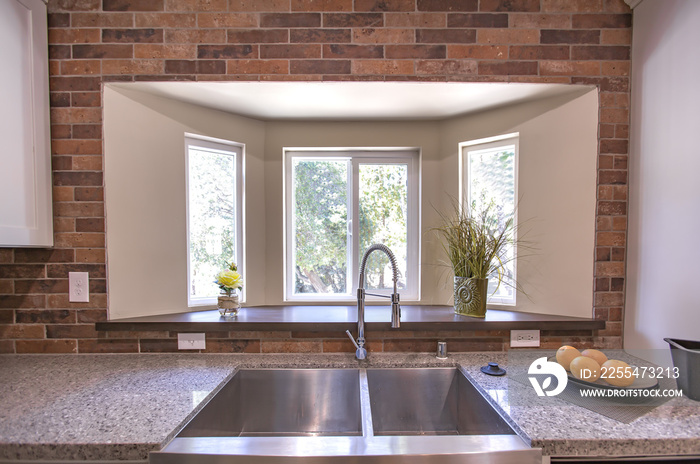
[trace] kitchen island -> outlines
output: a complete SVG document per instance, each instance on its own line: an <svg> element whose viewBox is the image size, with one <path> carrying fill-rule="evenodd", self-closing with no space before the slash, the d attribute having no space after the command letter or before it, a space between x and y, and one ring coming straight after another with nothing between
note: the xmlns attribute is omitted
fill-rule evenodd
<svg viewBox="0 0 700 464"><path fill-rule="evenodd" d="M351 354L286 354L264 355L166 354L140 354L136 355L0 355L0 460L109 460L146 461L150 451L161 449L221 386L240 368L343 368L358 367L358 363ZM543 455L553 458L561 457L700 456L700 403L684 398L674 398L628 425L560 400L523 402L513 400L516 389L520 393L529 387L513 381L510 376L494 377L483 374L479 368L489 362L496 362L507 368L507 353L455 353L443 361L430 354L395 354L377 353L370 356L360 367L460 367L490 399L526 442L535 447L542 448Z"/></svg>

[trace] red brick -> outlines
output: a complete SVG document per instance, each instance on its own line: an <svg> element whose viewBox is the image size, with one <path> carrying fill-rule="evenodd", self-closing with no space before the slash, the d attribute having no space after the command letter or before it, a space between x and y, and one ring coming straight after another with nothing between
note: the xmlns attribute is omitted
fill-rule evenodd
<svg viewBox="0 0 700 464"><path fill-rule="evenodd" d="M227 63L227 74L287 74L289 71L289 60L229 60Z"/></svg>
<svg viewBox="0 0 700 464"><path fill-rule="evenodd" d="M476 30L472 29L418 29L416 32L416 42L421 43L451 44L468 43L476 43Z"/></svg>
<svg viewBox="0 0 700 464"><path fill-rule="evenodd" d="M102 29L102 43L162 43L164 36L163 29L157 29L150 28L146 29Z"/></svg>
<svg viewBox="0 0 700 464"><path fill-rule="evenodd" d="M193 44L205 44L226 43L226 31L222 29L166 29L164 36L164 41L167 43L173 43L190 45Z"/></svg>
<svg viewBox="0 0 700 464"><path fill-rule="evenodd" d="M102 322L107 320L107 311L104 309L82 309L77 311L77 322L82 323L89 323Z"/></svg>
<svg viewBox="0 0 700 464"><path fill-rule="evenodd" d="M251 44L276 43L284 43L289 42L289 29L232 29L228 31L228 43L238 43L242 44L246 43Z"/></svg>
<svg viewBox="0 0 700 464"><path fill-rule="evenodd" d="M164 0L103 0L103 11L164 11Z"/></svg>
<svg viewBox="0 0 700 464"><path fill-rule="evenodd" d="M7 248L0 248L0 263L5 264L12 263L13 261L13 249Z"/></svg>
<svg viewBox="0 0 700 464"><path fill-rule="evenodd" d="M389 44L404 43L410 43L415 41L415 33L413 29L385 29L363 28L361 29L353 29L353 35L352 42L357 43L371 43L378 44L385 43Z"/></svg>
<svg viewBox="0 0 700 464"><path fill-rule="evenodd" d="M105 232L104 218L77 218L76 221L76 232Z"/></svg>
<svg viewBox="0 0 700 464"><path fill-rule="evenodd" d="M49 60L70 59L71 57L71 45L54 45L50 44L48 48L49 50Z"/></svg>
<svg viewBox="0 0 700 464"><path fill-rule="evenodd" d="M293 29L290 32L290 42L295 43L349 43L351 40L351 31L347 29Z"/></svg>
<svg viewBox="0 0 700 464"><path fill-rule="evenodd" d="M102 144L100 140L54 140L52 143L52 154L102 154ZM55 181L55 185L70 185L68 184L63 184ZM101 182L101 175L100 177L100 184Z"/></svg>
<svg viewBox="0 0 700 464"><path fill-rule="evenodd" d="M260 348L262 353L320 353L322 350L322 342L318 341L294 340L286 340L282 341L274 340L261 340L261 344Z"/></svg>
<svg viewBox="0 0 700 464"><path fill-rule="evenodd" d="M46 298L42 295L0 295L0 308L7 309L30 308L43 308L46 304ZM2 270L0 268L0 275L2 274Z"/></svg>
<svg viewBox="0 0 700 464"><path fill-rule="evenodd" d="M384 26L384 16L380 13L325 13L322 18L323 26L340 28L349 27L380 27ZM398 24L387 24L387 26L395 27Z"/></svg>
<svg viewBox="0 0 700 464"><path fill-rule="evenodd" d="M205 353L261 353L261 344L260 340L227 340L207 339Z"/></svg>
<svg viewBox="0 0 700 464"><path fill-rule="evenodd" d="M134 17L133 13L126 13L104 12L94 13L74 12L70 14L72 27L86 27L91 28L114 27L132 27L134 24Z"/></svg>
<svg viewBox="0 0 700 464"><path fill-rule="evenodd" d="M321 15L318 13L265 13L260 16L260 27L279 27L283 28L308 27L321 27Z"/></svg>
<svg viewBox="0 0 700 464"><path fill-rule="evenodd" d="M54 181L54 185L61 186L101 186L103 181L101 172L56 172L53 177Z"/></svg>
<svg viewBox="0 0 700 464"><path fill-rule="evenodd" d="M602 0L542 0L542 11L549 12L553 12L580 13L601 11L602 7Z"/></svg>
<svg viewBox="0 0 700 464"><path fill-rule="evenodd" d="M588 61L543 61L545 60L539 62L540 75L600 75L600 65L598 62Z"/></svg>
<svg viewBox="0 0 700 464"><path fill-rule="evenodd" d="M66 263L73 262L74 258L73 250L53 248L52 249L30 248L22 248L17 250L16 248L14 256L15 263L27 264L34 263L39 263L43 264L48 263Z"/></svg>
<svg viewBox="0 0 700 464"><path fill-rule="evenodd" d="M197 51L196 45L192 44L134 44L134 58L159 59L196 59Z"/></svg>
<svg viewBox="0 0 700 464"><path fill-rule="evenodd" d="M29 353L77 353L77 340L17 340L15 343L15 349L18 354Z"/></svg>
<svg viewBox="0 0 700 464"><path fill-rule="evenodd" d="M93 45L79 45L72 45L72 50L73 58L78 59L99 59L110 58L114 59L123 58L131 58L133 55L133 45L129 44L115 44Z"/></svg>
<svg viewBox="0 0 700 464"><path fill-rule="evenodd" d="M620 30L601 30L601 39L600 43L607 45L630 45L632 36L631 29L624 29Z"/></svg>
<svg viewBox="0 0 700 464"><path fill-rule="evenodd" d="M607 153L624 154L628 153L628 140L606 139L600 139L600 153Z"/></svg>
<svg viewBox="0 0 700 464"><path fill-rule="evenodd" d="M601 122L606 123L627 123L629 120L629 110L624 108L602 108L600 112L601 112Z"/></svg>
<svg viewBox="0 0 700 464"><path fill-rule="evenodd" d="M79 233L59 233L55 234L55 242L56 246L71 247L105 247L105 237L103 233Z"/></svg>
<svg viewBox="0 0 700 464"><path fill-rule="evenodd" d="M155 26L161 28L183 28L196 27L197 23L197 18L196 14L190 13L139 13L134 15L135 22L134 26L138 28L149 28Z"/></svg>
<svg viewBox="0 0 700 464"><path fill-rule="evenodd" d="M37 279L35 280L15 280L15 292L22 294L37 294L60 293L68 293L68 279Z"/></svg>
<svg viewBox="0 0 700 464"><path fill-rule="evenodd" d="M479 43L506 44L535 44L539 43L540 39L539 31L535 29L479 29L477 32L477 39Z"/></svg>
<svg viewBox="0 0 700 464"><path fill-rule="evenodd" d="M628 61L605 61L601 63L601 68L604 75L608 75L629 76L630 72L630 67L631 63Z"/></svg>
<svg viewBox="0 0 700 464"><path fill-rule="evenodd" d="M203 59L222 59L245 58L249 58L257 56L258 50L258 46L248 45L200 45L198 48L198 58Z"/></svg>
<svg viewBox="0 0 700 464"><path fill-rule="evenodd" d="M351 72L350 60L295 60L290 63L290 73L295 74L350 74Z"/></svg>
<svg viewBox="0 0 700 464"><path fill-rule="evenodd" d="M104 207L103 203L95 202L96 203L80 202L61 202L54 205L54 215L60 217L104 217Z"/></svg>
<svg viewBox="0 0 700 464"><path fill-rule="evenodd" d="M417 0L417 9L420 11L443 11L450 12L455 11L459 12L466 11L477 11L478 7L478 0Z"/></svg>
<svg viewBox="0 0 700 464"><path fill-rule="evenodd" d="M380 45L355 45L335 44L323 45L323 58L384 58L384 47Z"/></svg>
<svg viewBox="0 0 700 464"><path fill-rule="evenodd" d="M228 10L228 0L165 0L165 10L170 11L196 12L203 11L224 11Z"/></svg>
<svg viewBox="0 0 700 464"><path fill-rule="evenodd" d="M449 58L487 59L485 60L502 59L508 59L508 47L505 45L448 45L447 52L448 59Z"/></svg>
<svg viewBox="0 0 700 464"><path fill-rule="evenodd" d="M44 339L45 337L43 325L31 324L27 325L23 324L2 324L0 327L0 339Z"/></svg>
<svg viewBox="0 0 700 464"><path fill-rule="evenodd" d="M97 338L97 333L94 324L72 324L66 325L60 324L62 325L46 325L46 338L51 339L62 339Z"/></svg>
<svg viewBox="0 0 700 464"><path fill-rule="evenodd" d="M45 265L39 265L28 264L24 265L2 264L0 267L0 278L42 278L46 277L45 272Z"/></svg>
<svg viewBox="0 0 700 464"><path fill-rule="evenodd" d="M81 201L96 202L103 201L104 197L104 191L103 187L76 187L74 193L76 201L81 202Z"/></svg>
<svg viewBox="0 0 700 464"><path fill-rule="evenodd" d="M71 95L71 106L76 107L100 107L102 103L101 100L101 92L73 92ZM80 138L77 134L75 137L76 139Z"/></svg>
<svg viewBox="0 0 700 464"><path fill-rule="evenodd" d="M55 76L50 78L50 85L52 92L59 91L100 91L100 81L99 77L57 77Z"/></svg>
<svg viewBox="0 0 700 464"><path fill-rule="evenodd" d="M48 13L47 18L48 28L53 28L70 27L70 13Z"/></svg>
<svg viewBox="0 0 700 464"><path fill-rule="evenodd" d="M414 68L413 62L408 60L361 60L353 60L352 65L353 74L371 74L400 75L408 75L413 74Z"/></svg>
<svg viewBox="0 0 700 464"><path fill-rule="evenodd" d="M600 30L571 30L549 29L540 30L540 42L543 44L596 44L600 43Z"/></svg>
<svg viewBox="0 0 700 464"><path fill-rule="evenodd" d="M525 45L523 46L510 46L508 58L515 60L569 60L569 46L553 45Z"/></svg>
<svg viewBox="0 0 700 464"><path fill-rule="evenodd" d="M536 75L538 72L538 65L536 61L483 61L478 63L478 73L481 75Z"/></svg>
<svg viewBox="0 0 700 464"><path fill-rule="evenodd" d="M573 15L572 20L572 27L575 29L598 29L621 28L630 28L632 24L632 14L608 14L581 14Z"/></svg>
<svg viewBox="0 0 700 464"><path fill-rule="evenodd" d="M509 24L508 15L504 14L478 13L456 13L448 15L447 23L448 27L471 28L507 28Z"/></svg>
<svg viewBox="0 0 700 464"><path fill-rule="evenodd" d="M100 31L95 29L79 29L75 28L73 29L49 29L48 34L48 41L52 44L65 44L88 43L100 43Z"/></svg>
<svg viewBox="0 0 700 464"><path fill-rule="evenodd" d="M50 92L50 105L53 107L70 107L70 100L71 94L67 92ZM54 132L52 129L52 137L57 138L53 133ZM70 126L67 127L70 128Z"/></svg>
<svg viewBox="0 0 700 464"><path fill-rule="evenodd" d="M571 27L571 15L565 14L549 14L527 13L513 13L508 15L509 17L509 26L513 28L524 28L547 29L567 29Z"/></svg>
<svg viewBox="0 0 700 464"><path fill-rule="evenodd" d="M78 353L138 353L139 349L138 340L103 339L78 339Z"/></svg>
<svg viewBox="0 0 700 464"><path fill-rule="evenodd" d="M285 44L283 45L260 45L260 57L264 59L271 58L286 58L290 59L295 58L321 58L321 46L313 44L312 45L304 44Z"/></svg>
<svg viewBox="0 0 700 464"><path fill-rule="evenodd" d="M624 201L600 201L598 204L598 215L608 215L610 216L615 215L627 215L627 203Z"/></svg>
<svg viewBox="0 0 700 464"><path fill-rule="evenodd" d="M462 75L460 76L475 75L477 72L477 62L472 60L418 60L416 63L416 74L443 75Z"/></svg>
<svg viewBox="0 0 700 464"><path fill-rule="evenodd" d="M354 0L354 7L355 11L414 11L415 7L415 0Z"/></svg>
<svg viewBox="0 0 700 464"><path fill-rule="evenodd" d="M97 248L97 249L75 249L76 256L75 261L79 263L106 263L106 253L104 249Z"/></svg>
<svg viewBox="0 0 700 464"><path fill-rule="evenodd" d="M47 306L51 309L64 309L68 308L77 309L102 309L107 307L107 297L103 294L90 295L90 301L78 303L69 301L68 294L53 294L51 295L47 295Z"/></svg>
<svg viewBox="0 0 700 464"><path fill-rule="evenodd" d="M630 56L630 46L573 46L571 52L572 59L579 60L629 60Z"/></svg>
<svg viewBox="0 0 700 464"><path fill-rule="evenodd" d="M440 59L446 57L446 47L443 45L387 45L385 48L385 57L388 59L417 59L421 58L426 59Z"/></svg>
<svg viewBox="0 0 700 464"><path fill-rule="evenodd" d="M291 0L291 10L294 11L353 11L353 0Z"/></svg>
<svg viewBox="0 0 700 464"><path fill-rule="evenodd" d="M162 74L164 70L164 62L161 60L103 60L103 74Z"/></svg>
<svg viewBox="0 0 700 464"><path fill-rule="evenodd" d="M479 11L493 11L516 12L536 12L540 11L540 0L480 0L479 7Z"/></svg>
<svg viewBox="0 0 700 464"><path fill-rule="evenodd" d="M74 218L68 218L54 217L54 232L75 232ZM69 201L71 200L66 200Z"/></svg>

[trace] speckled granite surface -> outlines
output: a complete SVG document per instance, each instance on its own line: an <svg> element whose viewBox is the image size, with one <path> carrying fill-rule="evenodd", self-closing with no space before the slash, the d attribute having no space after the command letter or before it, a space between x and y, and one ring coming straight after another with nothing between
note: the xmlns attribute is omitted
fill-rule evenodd
<svg viewBox="0 0 700 464"><path fill-rule="evenodd" d="M358 367L358 362L350 354L230 355L166 354L135 355L80 355L54 356L0 355L0 459L96 459L145 460L150 452L166 444L197 410L198 406L235 372L235 368L276 367ZM373 354L360 367L418 367L459 366L506 413L523 438L534 446L543 448L543 455L560 456L700 455L700 403L684 398L673 399L630 424L623 424L577 406L552 398L540 399L526 386L502 377L490 377L480 372L479 367L492 360L506 366L508 356L503 353L453 354L444 362L426 354Z"/></svg>

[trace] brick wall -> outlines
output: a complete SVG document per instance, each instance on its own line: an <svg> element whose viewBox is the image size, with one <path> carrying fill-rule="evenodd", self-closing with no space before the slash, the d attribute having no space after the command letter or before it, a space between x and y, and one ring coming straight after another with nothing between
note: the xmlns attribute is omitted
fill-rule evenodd
<svg viewBox="0 0 700 464"><path fill-rule="evenodd" d="M98 334L92 323L106 319L105 240L103 191L101 84L114 81L227 80L345 80L509 82L594 84L600 89L598 184L594 317L607 321L605 331L568 333L543 332L544 346L555 347L565 341L584 346L621 347L625 274L631 13L621 0L49 0L49 33L55 249L0 249L0 353L18 353L175 351L175 334L164 332ZM210 351L230 352L350 351L343 334L274 332L208 334ZM451 340L450 351L501 350L507 346L507 332L426 332L370 333L370 350L434 351L436 338ZM90 303L68 303L68 271L89 271L91 276Z"/></svg>

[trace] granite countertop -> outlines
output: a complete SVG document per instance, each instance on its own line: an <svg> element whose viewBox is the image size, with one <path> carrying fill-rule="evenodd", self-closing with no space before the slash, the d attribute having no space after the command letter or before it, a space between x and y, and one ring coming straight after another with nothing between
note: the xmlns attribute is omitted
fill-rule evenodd
<svg viewBox="0 0 700 464"><path fill-rule="evenodd" d="M121 355L0 355L0 460L61 459L88 460L147 460L149 452L163 447L198 409L207 397L214 394L237 368L274 367L357 367L358 363L351 354L229 355L203 354L155 354ZM545 456L584 456L700 455L700 403L686 398L674 398L628 425L560 400L541 401L524 385L511 381L510 373L504 377L491 377L480 372L480 367L492 360L506 366L509 357L504 353L472 353L452 354L444 362L428 354L372 354L362 367L421 367L460 366L509 418L522 437L534 447L541 447ZM532 400L515 399L526 391Z"/></svg>

